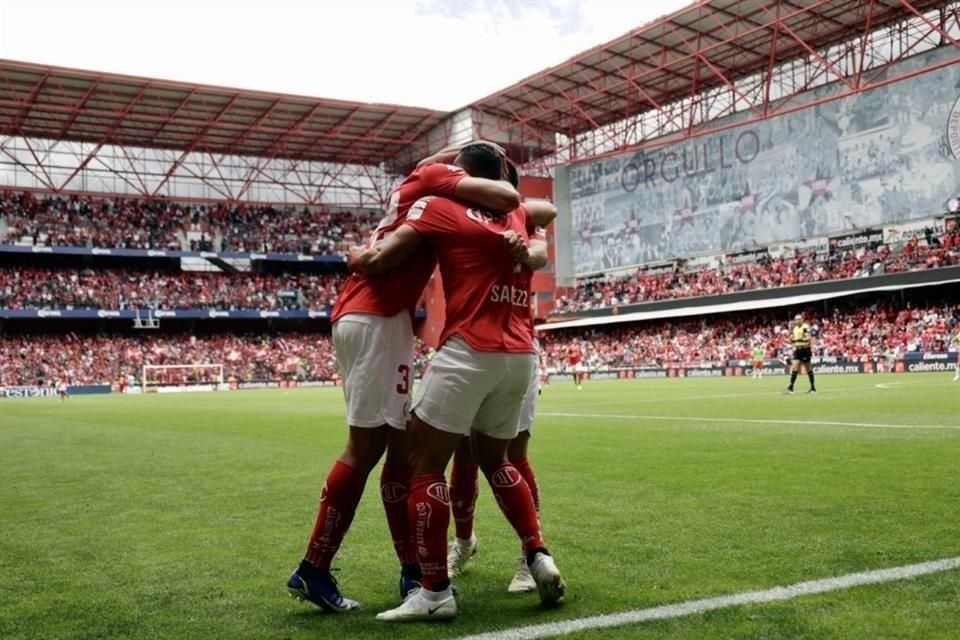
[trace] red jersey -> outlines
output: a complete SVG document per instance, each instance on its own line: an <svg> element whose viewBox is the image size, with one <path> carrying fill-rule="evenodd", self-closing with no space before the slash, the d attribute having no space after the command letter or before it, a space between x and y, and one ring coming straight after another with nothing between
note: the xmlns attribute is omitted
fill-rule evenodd
<svg viewBox="0 0 960 640"><path fill-rule="evenodd" d="M436 264L435 254L425 245L417 251L399 268L378 276L373 276L355 273L350 275L337 297L331 318L334 322L345 314L360 313L389 317L406 310L412 314L423 290L432 274ZM392 193L386 213L365 246L374 247L405 222L408 211L415 202L427 195L452 196L458 183L468 175L460 167L444 164L430 164L415 170Z"/></svg>
<svg viewBox="0 0 960 640"><path fill-rule="evenodd" d="M580 363L582 359L582 353L580 347L576 345L570 345L567 350L567 363L570 365L575 365Z"/></svg>
<svg viewBox="0 0 960 640"><path fill-rule="evenodd" d="M514 260L504 245L503 233L512 229L528 241L533 224L526 209L521 207L505 215L493 217L484 211L456 201L440 198L425 198L415 204L408 214L406 222L425 238L436 253L441 272L446 303L446 323L440 339L441 346L452 336L459 336L473 349L484 352L535 353L533 346L534 337L530 299L532 271Z"/></svg>

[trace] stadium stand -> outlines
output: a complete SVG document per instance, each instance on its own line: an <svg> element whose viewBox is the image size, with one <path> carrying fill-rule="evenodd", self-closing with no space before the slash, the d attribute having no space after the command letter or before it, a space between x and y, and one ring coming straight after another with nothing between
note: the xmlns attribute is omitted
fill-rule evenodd
<svg viewBox="0 0 960 640"><path fill-rule="evenodd" d="M175 309L265 310L320 309L333 305L346 273L284 273L276 274L241 272L226 273L167 271L147 268L82 269L60 269L16 266L0 268L0 308L33 309Z"/></svg>
<svg viewBox="0 0 960 640"><path fill-rule="evenodd" d="M542 340L546 366L556 371L563 370L565 350L573 341L581 345L588 369L598 371L609 369L651 366L724 366L729 360L746 359L754 345L765 346L769 358L788 358L790 351L788 328L791 312L777 311L745 312L685 320L668 320L622 326L546 332ZM895 349L902 353L922 351L943 352L948 350L951 332L960 322L960 305L937 304L916 308L903 307L878 302L865 306L835 307L826 315L814 308L804 310L819 336L815 344L815 355L848 360L876 357L890 349Z"/></svg>
<svg viewBox="0 0 960 640"><path fill-rule="evenodd" d="M303 207L278 207L219 203L187 204L164 200L114 199L92 196L63 196L5 191L0 196L0 244L26 243L31 245L175 250L261 252L333 255L362 240L379 220L380 214L325 211Z"/></svg>
<svg viewBox="0 0 960 640"><path fill-rule="evenodd" d="M833 249L821 258L812 250L798 252L792 257L766 257L752 263L739 264L721 263L715 267L686 272L681 266L672 272L651 274L641 269L628 277L581 279L572 292L558 298L555 312L559 314L652 301L725 294L762 288L773 288L841 279L862 278L880 274L929 269L960 264L960 227L953 227L939 238L932 236L928 239L911 238L908 242L896 244L880 244L871 248Z"/></svg>
<svg viewBox="0 0 960 640"><path fill-rule="evenodd" d="M0 386L34 385L43 386L57 379L67 380L72 384L111 384L130 375L139 380L143 365L224 364L224 377L243 381L294 380L303 381L330 381L338 378L330 334L314 332L286 332L281 334L225 333L191 335L187 333L161 334L144 333L134 334L7 334L0 343ZM417 347L417 361L421 366L426 360L427 346L420 340ZM168 379L167 383L187 382L190 371L181 371L182 379Z"/></svg>

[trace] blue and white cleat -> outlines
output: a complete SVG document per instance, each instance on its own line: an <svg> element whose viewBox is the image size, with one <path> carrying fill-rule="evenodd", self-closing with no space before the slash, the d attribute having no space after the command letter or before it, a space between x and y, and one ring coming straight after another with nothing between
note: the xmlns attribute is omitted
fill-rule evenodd
<svg viewBox="0 0 960 640"><path fill-rule="evenodd" d="M336 580L328 570L321 570L302 562L297 570L292 574L287 583L287 588L290 596L298 600L310 602L330 612L343 612L359 608L360 604L356 601L343 597L340 591Z"/></svg>

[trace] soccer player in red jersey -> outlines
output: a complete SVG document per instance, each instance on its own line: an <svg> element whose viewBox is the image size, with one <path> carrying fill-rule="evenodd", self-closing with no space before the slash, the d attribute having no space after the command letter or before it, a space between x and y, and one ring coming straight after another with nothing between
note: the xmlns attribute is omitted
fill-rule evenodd
<svg viewBox="0 0 960 640"><path fill-rule="evenodd" d="M568 368L572 371L573 378L578 390L582 389L582 383L584 368L582 361L582 352L580 346L574 342L568 346L566 356Z"/></svg>
<svg viewBox="0 0 960 640"><path fill-rule="evenodd" d="M461 574L467 562L477 554L478 541L474 532L475 508L479 492L478 475L478 466L474 458L469 438L464 438L455 452L451 469L449 487L452 517L454 521L455 535L448 545L447 567L449 577L453 578ZM522 404L518 433L508 446L507 458L519 471L530 489L537 513L540 513L539 485L528 457L528 449L540 387L539 371L535 371L530 379ZM528 567L525 553L521 553L515 574L506 590L511 593L521 593L536 590L536 585ZM543 208L538 223L542 225L551 222L556 216L556 208L548 202L534 201L523 205L529 210L534 207ZM538 251L546 255L547 248L545 240L531 238L530 243L530 252ZM519 183L512 171L509 179L515 186ZM538 370L539 366L539 343L534 339L534 346L538 354Z"/></svg>
<svg viewBox="0 0 960 640"><path fill-rule="evenodd" d="M399 607L376 616L381 621L437 620L455 617L457 608L448 577L446 533L450 517L450 500L443 471L464 435L470 434L477 459L503 512L522 541L543 604L552 605L562 600L566 586L544 543L531 491L517 468L506 459L507 447L517 433L522 401L536 367L529 295L533 267L542 266L544 257L530 254L527 243L536 225L524 207L500 216L445 198L427 198L413 205L404 224L379 248L354 254L354 267L373 274L393 268L424 243L435 249L443 279L447 317L440 349L422 383L413 406L410 429L412 477L408 503L422 570L422 587Z"/></svg>
<svg viewBox="0 0 960 640"><path fill-rule="evenodd" d="M286 584L291 595L335 612L356 608L359 603L343 597L329 567L352 521L368 476L386 451L387 455L380 479L381 495L395 549L401 565L400 591L403 598L419 585L420 570L410 531L407 510L407 496L410 476L405 431L409 401L414 338L411 324L415 306L437 262L432 250L427 245L410 254L403 268L375 278L355 273L349 278L338 297L333 312L333 338L346 401L349 432L346 447L327 476L321 494L319 512L303 559ZM488 144L474 144L446 150L427 160L452 160L453 164L423 162L392 194L386 214L366 245L373 249L401 227L412 204L426 195L450 195L500 211L512 211L519 203L519 195L509 183L500 180L502 169L499 151Z"/></svg>

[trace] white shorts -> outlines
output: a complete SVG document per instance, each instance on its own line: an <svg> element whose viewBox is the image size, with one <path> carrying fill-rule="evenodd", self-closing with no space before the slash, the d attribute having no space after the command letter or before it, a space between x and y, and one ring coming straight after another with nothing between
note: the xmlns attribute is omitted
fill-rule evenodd
<svg viewBox="0 0 960 640"><path fill-rule="evenodd" d="M419 418L431 426L443 431L465 435L469 434L472 428L491 437L510 440L517 435L522 403L536 369L536 358L534 354L490 353L473 350L460 337L453 337L446 342L433 360L418 390L413 409Z"/></svg>
<svg viewBox="0 0 960 640"><path fill-rule="evenodd" d="M402 312L390 318L356 313L342 316L333 326L334 345L346 403L348 425L353 427L372 428L386 425L405 430L413 377L412 367L414 344L410 313Z"/></svg>
<svg viewBox="0 0 960 640"><path fill-rule="evenodd" d="M537 367L532 371L530 380L522 402L518 430L518 432L527 432L532 436L532 430L540 388L540 377L543 372ZM533 344L536 351L538 362L540 350L539 342L535 339Z"/></svg>

